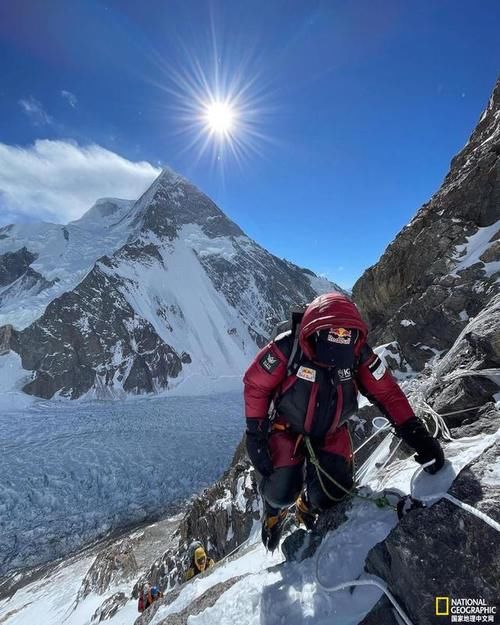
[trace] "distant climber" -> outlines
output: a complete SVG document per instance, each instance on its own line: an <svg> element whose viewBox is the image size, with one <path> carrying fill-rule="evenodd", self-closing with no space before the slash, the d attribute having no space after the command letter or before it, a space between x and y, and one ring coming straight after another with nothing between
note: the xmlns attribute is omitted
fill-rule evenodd
<svg viewBox="0 0 500 625"><path fill-rule="evenodd" d="M142 591L139 597L138 606L138 611L142 613L152 604L159 599L163 597L163 593L155 586L150 586L147 582L143 587Z"/></svg>
<svg viewBox="0 0 500 625"><path fill-rule="evenodd" d="M185 576L185 580L186 582L214 565L214 560L208 557L203 545L197 541L190 548L191 553L190 564Z"/></svg>
<svg viewBox="0 0 500 625"><path fill-rule="evenodd" d="M245 410L247 427L246 445L249 457L260 477L259 489L264 502L264 517L262 523L262 540L268 549L273 550L278 546L289 506L295 502L297 519L309 529L314 527L318 514L342 499L354 487L354 471L351 440L346 420L358 409L357 396L358 390L380 409L392 423L398 436L417 452L415 459L422 464L433 460L434 464L424 469L431 474L439 471L444 463L444 454L438 441L430 435L422 421L415 416L409 402L392 375L366 341L368 330L356 307L347 296L337 293L331 293L315 298L301 315L295 315L292 329L279 335L259 352L244 375Z"/></svg>

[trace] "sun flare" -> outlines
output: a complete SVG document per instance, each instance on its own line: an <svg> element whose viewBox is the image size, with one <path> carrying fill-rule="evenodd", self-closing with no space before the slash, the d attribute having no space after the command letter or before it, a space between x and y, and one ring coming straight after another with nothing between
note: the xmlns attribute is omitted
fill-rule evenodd
<svg viewBox="0 0 500 625"><path fill-rule="evenodd" d="M231 134L234 129L234 124L236 115L233 107L228 102L220 101L215 101L208 105L204 113L204 119L209 130L213 133L221 137L225 137Z"/></svg>

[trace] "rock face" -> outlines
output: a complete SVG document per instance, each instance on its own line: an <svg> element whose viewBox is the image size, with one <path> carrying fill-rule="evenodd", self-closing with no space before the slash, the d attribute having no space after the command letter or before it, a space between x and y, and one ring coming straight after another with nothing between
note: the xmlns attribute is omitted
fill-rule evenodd
<svg viewBox="0 0 500 625"><path fill-rule="evenodd" d="M367 571L384 579L415 625L425 625L435 622L435 595L457 598L483 598L486 603L499 609L500 585L500 544L497 531L483 521L443 498L431 507L421 510L416 510L406 516L384 541L370 551L366 564ZM500 448L497 444L459 474L452 487L450 494L486 513L496 521L500 522L500 487L493 469L497 465Z"/></svg>
<svg viewBox="0 0 500 625"><path fill-rule="evenodd" d="M107 598L94 614L91 619L91 625L96 625L101 622L112 618L118 611L122 607L127 603L128 597L122 592L118 592Z"/></svg>
<svg viewBox="0 0 500 625"><path fill-rule="evenodd" d="M394 351L415 370L420 371L431 357L449 349L470 318L475 317L498 291L498 278L500 270L499 229L500 205L500 79L488 104L466 146L452 161L450 170L439 190L389 246L378 263L366 271L353 288L353 296L371 327L372 344L391 344Z"/></svg>
<svg viewBox="0 0 500 625"><path fill-rule="evenodd" d="M182 367L180 356L158 336L151 323L139 317L117 289L111 278L101 268L99 263L75 290L65 294L51 303L42 318L17 335L24 368L37 371L33 380L24 387L24 392L49 399L58 391L71 398L77 398L95 386L105 389L117 382L126 391L138 393L165 389L169 378L177 377ZM82 311L83 301L86 309ZM95 297L96 291L101 296Z"/></svg>
<svg viewBox="0 0 500 625"><path fill-rule="evenodd" d="M97 557L85 576L78 594L77 602L83 600L91 593L101 594L105 593L112 583L132 578L137 572L138 568L133 549L132 543L128 540L124 540L116 543L109 549L102 551Z"/></svg>
<svg viewBox="0 0 500 625"><path fill-rule="evenodd" d="M389 600L384 595L369 613L358 625L400 625L400 621L398 621L393 607Z"/></svg>
<svg viewBox="0 0 500 625"><path fill-rule="evenodd" d="M418 378L409 383L406 388L415 409L422 417L427 413L425 405L430 405L437 412L444 415L448 426L462 432L461 427L472 423L478 419L488 405L495 404L494 396L498 391L497 374L500 367L500 295L495 295L478 315L469 321L447 353L430 367L425 368L423 378Z"/></svg>
<svg viewBox="0 0 500 625"><path fill-rule="evenodd" d="M98 397L120 396L125 392L138 394L158 392L177 385L187 379L237 379L258 347L264 343L277 321L288 317L290 308L309 302L320 292L339 290L336 286L306 270L274 257L249 238L206 196L187 181L166 169L142 197L131 206L114 201L101 201L80 220L50 233L63 249L90 233L95 239L93 253L108 248L110 253L93 260L93 265L80 283L50 301L41 315L24 329L15 329L9 345L20 354L23 367L33 372L33 378L24 388L25 392L48 399L57 394L74 399L88 393ZM18 260L5 262L9 281L32 257L26 248L14 254ZM44 247L40 252L39 264L49 267L52 260ZM14 245L11 228L0 245Z"/></svg>
<svg viewBox="0 0 500 625"><path fill-rule="evenodd" d="M37 256L28 251L26 247L24 247L14 252L9 252L0 256L0 287L3 287L14 282L28 270L30 264L36 259Z"/></svg>

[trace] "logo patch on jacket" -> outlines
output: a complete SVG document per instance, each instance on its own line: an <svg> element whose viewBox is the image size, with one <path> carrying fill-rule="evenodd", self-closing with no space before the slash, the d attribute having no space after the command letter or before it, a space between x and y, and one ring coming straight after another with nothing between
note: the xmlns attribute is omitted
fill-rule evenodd
<svg viewBox="0 0 500 625"><path fill-rule="evenodd" d="M338 370L339 380L342 382L348 381L352 379L352 375L351 370L350 368L341 368L339 369Z"/></svg>
<svg viewBox="0 0 500 625"><path fill-rule="evenodd" d="M300 367L297 372L296 377L312 382L316 381L316 371L313 369L304 366L300 366Z"/></svg>
<svg viewBox="0 0 500 625"><path fill-rule="evenodd" d="M382 360L377 356L375 359L368 367L372 375L376 380L380 380L386 372L386 368Z"/></svg>
<svg viewBox="0 0 500 625"><path fill-rule="evenodd" d="M335 343L347 345L351 344L352 331L348 329L344 328L332 328L328 335L328 341Z"/></svg>
<svg viewBox="0 0 500 625"><path fill-rule="evenodd" d="M259 364L269 373L272 373L276 369L280 363L279 358L274 355L270 350L259 360Z"/></svg>

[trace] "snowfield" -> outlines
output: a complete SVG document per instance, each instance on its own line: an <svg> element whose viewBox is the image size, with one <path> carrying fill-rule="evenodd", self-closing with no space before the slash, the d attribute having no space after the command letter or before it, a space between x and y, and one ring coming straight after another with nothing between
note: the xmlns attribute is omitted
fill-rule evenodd
<svg viewBox="0 0 500 625"><path fill-rule="evenodd" d="M15 568L36 565L60 557L113 530L155 518L218 479L228 466L244 428L241 393L195 397L171 397L113 402L36 402L22 410L2 410L0 417L0 576Z"/></svg>

